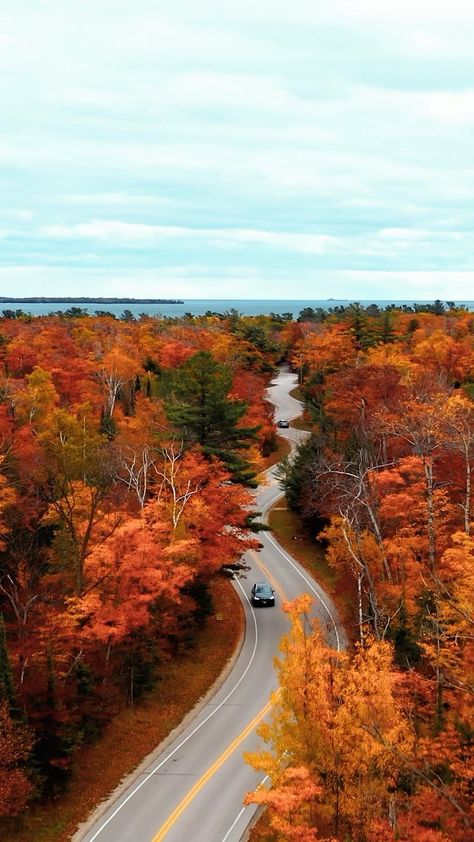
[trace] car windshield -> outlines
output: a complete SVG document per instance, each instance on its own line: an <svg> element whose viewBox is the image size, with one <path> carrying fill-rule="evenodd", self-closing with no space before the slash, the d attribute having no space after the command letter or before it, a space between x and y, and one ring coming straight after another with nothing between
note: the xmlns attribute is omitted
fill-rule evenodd
<svg viewBox="0 0 474 842"><path fill-rule="evenodd" d="M273 594L272 588L268 584L264 583L260 583L262 584L257 584L255 587L255 591L258 595L265 596L272 596Z"/></svg>

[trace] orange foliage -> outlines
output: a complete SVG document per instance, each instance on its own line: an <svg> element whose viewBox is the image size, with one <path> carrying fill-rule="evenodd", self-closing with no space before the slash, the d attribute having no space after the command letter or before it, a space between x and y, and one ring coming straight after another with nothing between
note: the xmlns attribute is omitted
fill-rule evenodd
<svg viewBox="0 0 474 842"><path fill-rule="evenodd" d="M247 403L243 424L262 427L251 459L258 465L262 443L274 433L270 414L261 396L267 382L258 370L270 367L271 356L235 330L235 323L214 317L179 323L147 318L131 322L102 317L48 317L3 320L1 354L4 367L0 413L0 548L2 552L0 611L5 616L14 689L30 723L37 746L35 784L52 792L64 784L75 747L89 730L94 733L126 697L132 700L145 690L163 658L189 643L209 611L209 582L226 562L235 560L248 548L257 546L246 525L253 500L245 489L232 482L218 459L204 458L201 448L186 449L166 415L163 399L158 397L162 368L174 368L201 349L209 351L231 371L233 393ZM8 755L0 744L0 790L3 785L3 763L11 770L10 787L0 791L0 813L13 797L20 813L33 790L21 770L32 744L23 740L24 754ZM5 718L0 724L14 749L16 724Z"/></svg>
<svg viewBox="0 0 474 842"><path fill-rule="evenodd" d="M346 326L338 324L321 328L320 331L311 333L297 343L291 356L292 365L296 368L306 365L312 370L324 373L328 373L339 370L355 359L357 352L354 340Z"/></svg>
<svg viewBox="0 0 474 842"><path fill-rule="evenodd" d="M0 702L0 816L16 816L22 813L32 792L33 788L22 767L29 755L32 745L31 736L24 725L14 724L5 703Z"/></svg>
<svg viewBox="0 0 474 842"><path fill-rule="evenodd" d="M351 307L331 315L304 338L295 336L291 360L303 379L302 388L317 424L317 436L289 473L288 488L294 501L298 488L300 510L312 525L324 519L326 527L319 534L327 546L328 562L334 567L342 567L354 577L353 618L364 645L370 634L393 641L399 671L393 694L400 708L400 722L411 729L411 743L391 755L406 783L393 791L394 801L386 815L374 815L363 831L352 828L347 838L368 840L417 839L429 842L463 842L474 838L472 810L473 758L472 732L474 667L473 632L474 579L472 474L474 469L474 321L471 313L439 307L433 312L369 314L364 308ZM322 706L319 702L316 723L306 736L307 747L320 727ZM309 693L307 674L298 678L300 694ZM352 330L357 338L357 354L347 352ZM343 761L345 777L351 768L350 761Z"/></svg>

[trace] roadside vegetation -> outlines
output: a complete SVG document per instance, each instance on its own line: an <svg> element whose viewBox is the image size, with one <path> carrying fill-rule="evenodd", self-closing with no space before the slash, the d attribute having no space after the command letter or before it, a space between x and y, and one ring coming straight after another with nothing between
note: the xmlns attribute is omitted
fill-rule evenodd
<svg viewBox="0 0 474 842"><path fill-rule="evenodd" d="M60 315L35 318L8 310L0 321L0 667L0 836L59 838L76 821L85 818L88 810L170 730L215 678L235 646L235 631L216 648L206 634L215 624L228 583L220 580L222 566L236 561L247 548L259 545L252 533L249 490L279 448L270 408L263 393L283 352L279 339L282 322L275 318L245 319L236 313L177 321L133 316L127 311L121 320L105 313L93 318L78 308ZM133 735L146 710L157 723L146 743ZM194 677L189 668L189 656L204 640L211 647ZM169 682L183 679L182 704L174 708L170 701ZM126 728L126 735L110 753L110 737L119 722ZM101 757L108 774L89 776L91 758Z"/></svg>
<svg viewBox="0 0 474 842"><path fill-rule="evenodd" d="M474 557L472 471L474 464L474 315L448 302L411 308L347 306L305 311L296 322L287 314L250 318L232 312L178 320L103 314L92 318L79 309L57 316L36 318L9 310L0 321L0 826L2 840L66 839L74 824L181 719L218 674L235 645L241 622L229 627L225 646L215 647L217 613L238 615L226 600L232 597L220 569L259 544L252 532L251 489L266 466L281 455L271 410L263 395L277 363L286 358L298 376L312 432L291 460L283 458L280 473L289 509L270 515L283 542L334 595L353 645L344 654L331 651L317 626L309 627L310 602L304 596L288 607L292 629L282 642L279 670L280 688L270 722L260 729L264 746L247 760L271 778L273 787L247 796L268 807L266 836L280 842L472 842ZM105 754L126 728L133 750L111 752L110 777L101 774ZM190 659L198 665L183 693L182 708L171 694ZM132 736L149 729L149 742ZM201 670L196 647L204 647Z"/></svg>
<svg viewBox="0 0 474 842"><path fill-rule="evenodd" d="M333 599L343 626L347 629L348 634L357 635L353 625L353 611L356 592L352 579L342 570L337 570L329 565L325 546L314 537L310 529L306 527L300 516L286 507L283 501L278 501L269 512L268 522L274 535L283 548L304 567Z"/></svg>
<svg viewBox="0 0 474 842"><path fill-rule="evenodd" d="M263 471L270 468L287 458L290 454L291 446L288 440L280 436L277 436L277 442L273 451L267 456L262 458Z"/></svg>
<svg viewBox="0 0 474 842"><path fill-rule="evenodd" d="M474 656L474 564L472 478L474 463L474 317L469 311L439 302L422 308L337 307L330 313L313 312L291 327L293 339L290 359L303 380L301 388L315 429L290 461L283 462L281 474L289 508L326 550L320 574L332 588L325 567L331 568L335 590L341 580L352 584L341 591L353 594L344 617L354 645L344 654L328 649L317 625L308 633L308 600L304 597L288 607L293 629L282 642L279 665L280 687L270 723L261 727L263 749L247 758L254 768L270 776L273 788L250 794L247 799L267 806L267 816L253 833L252 840L383 842L462 842L474 839L472 807ZM298 539L297 520L276 511L277 528ZM311 553L307 563L319 565Z"/></svg>
<svg viewBox="0 0 474 842"><path fill-rule="evenodd" d="M34 806L21 822L17 820L9 830L2 833L2 842L68 842L77 827L141 762L152 751L175 729L179 727L183 719L214 684L235 652L244 632L244 619L240 601L227 579L216 578L210 587L214 611L203 628L197 632L193 644L179 655L162 664L159 683L134 706L126 705L105 725L99 740L82 746L77 751L72 764L70 781L65 791L55 798ZM220 646L214 645L217 637Z"/></svg>

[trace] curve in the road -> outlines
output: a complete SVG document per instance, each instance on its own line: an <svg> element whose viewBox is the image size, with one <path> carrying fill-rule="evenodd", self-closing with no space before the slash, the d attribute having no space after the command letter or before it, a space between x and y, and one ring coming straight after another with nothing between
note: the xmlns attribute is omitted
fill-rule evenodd
<svg viewBox="0 0 474 842"><path fill-rule="evenodd" d="M234 667L222 685L162 755L152 760L148 768L140 767L132 784L104 807L100 818L73 838L78 842L149 842L166 838L166 842L237 842L254 814L255 804L241 808L243 794L261 785L255 772L244 763L237 749L241 747L254 752L259 746L253 729L268 708L268 698L277 685L272 666L276 645L289 626L287 618L279 611L260 609L257 618L241 582L237 581L246 617L246 637ZM292 599L301 592L301 581L318 600L314 611L323 620L329 618L333 643L338 648L344 645L344 634L330 599L272 536L263 532L261 558L246 557L253 572L262 566L278 587L281 599ZM275 414L290 419L301 414L301 405L289 393L296 384L296 377L283 369L268 390L268 398L275 404ZM275 475L275 468L267 472L268 482L256 491L256 506L263 514L283 495ZM304 437L304 432L291 428L281 431L294 445Z"/></svg>

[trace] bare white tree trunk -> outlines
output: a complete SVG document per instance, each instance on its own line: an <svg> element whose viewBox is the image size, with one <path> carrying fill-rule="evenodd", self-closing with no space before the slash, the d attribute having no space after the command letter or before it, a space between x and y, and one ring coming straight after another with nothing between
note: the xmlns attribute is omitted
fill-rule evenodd
<svg viewBox="0 0 474 842"><path fill-rule="evenodd" d="M182 486L180 483L180 473L182 465L183 445L182 441L176 450L174 442L169 446L161 449L161 454L163 458L162 466L154 463L154 471L161 481L159 495L169 494L171 515L174 529L178 526L181 517L188 502L194 495L198 493L202 486L199 482L195 484L189 479Z"/></svg>

